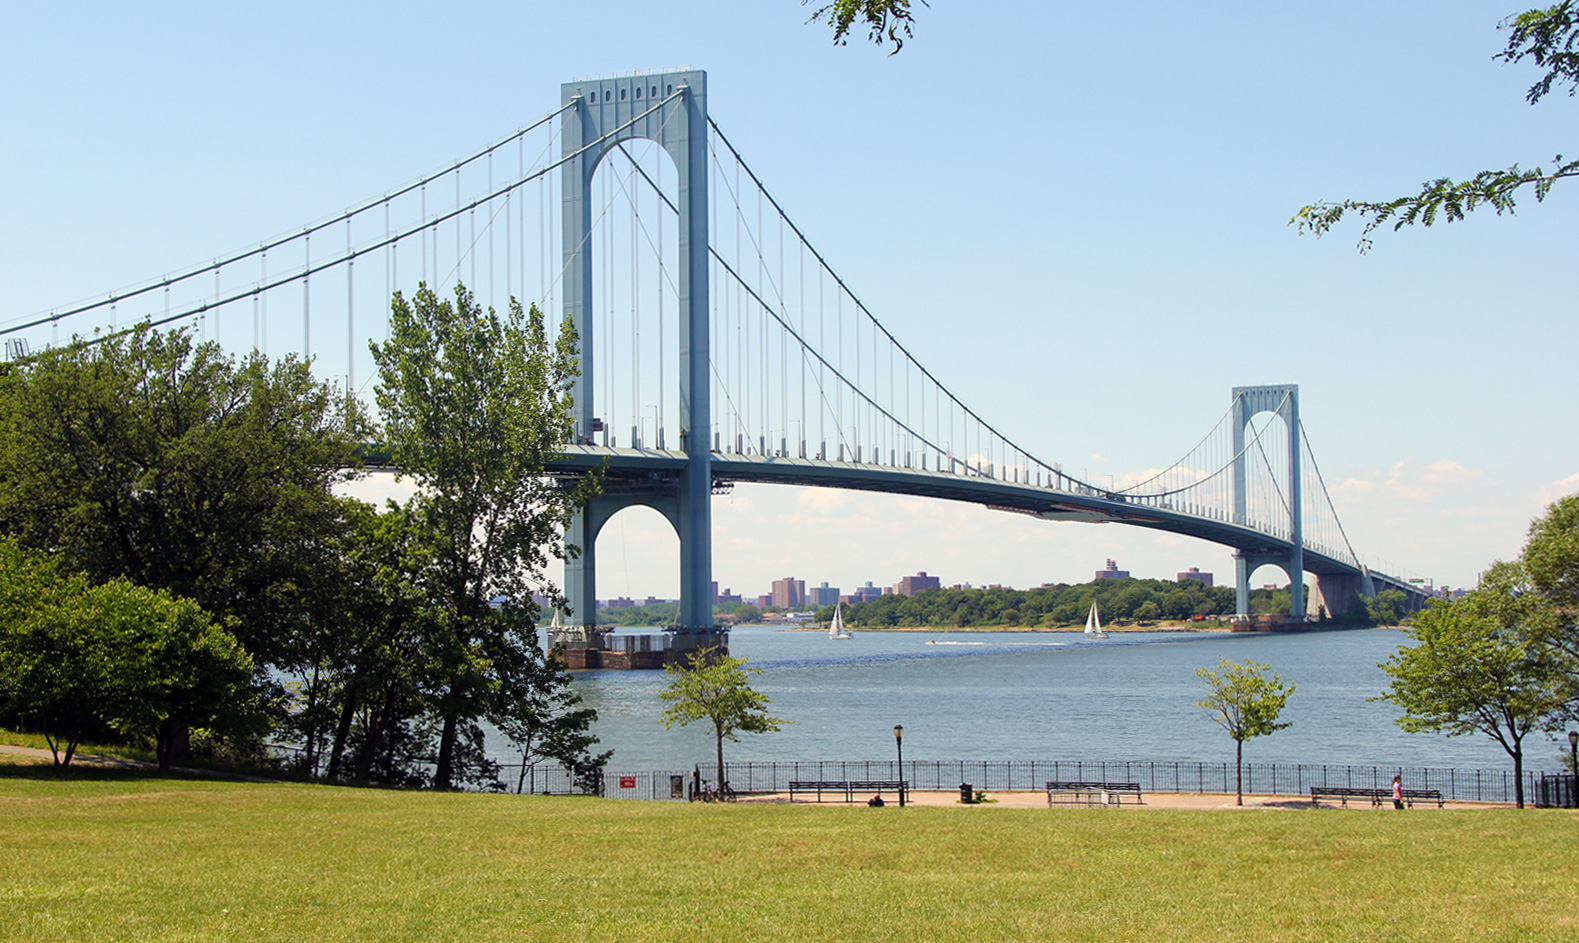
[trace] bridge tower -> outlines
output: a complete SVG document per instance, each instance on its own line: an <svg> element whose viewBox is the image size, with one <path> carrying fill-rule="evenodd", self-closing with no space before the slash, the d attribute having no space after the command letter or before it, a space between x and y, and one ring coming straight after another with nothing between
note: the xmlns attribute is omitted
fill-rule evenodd
<svg viewBox="0 0 1579 943"><path fill-rule="evenodd" d="M573 82L562 85L562 104L571 106L562 118L563 280L564 314L578 330L580 376L574 386L576 443L591 444L598 423L594 414L596 321L593 299L592 183L600 160L624 140L649 138L669 154L678 173L679 261L677 281L680 326L678 384L680 446L687 459L682 471L606 478L605 492L574 518L565 537L580 550L580 557L566 562L565 589L571 608L568 624L552 641L565 643L576 665L575 649L600 650L596 616L596 541L600 528L620 509L635 505L651 506L666 516L678 534L680 549L680 609L671 654L728 641L712 619L710 498L712 491L710 437L708 231L708 133L705 71L688 70Z"/></svg>
<svg viewBox="0 0 1579 943"><path fill-rule="evenodd" d="M1305 618L1300 436L1297 384L1234 387L1231 423L1233 455L1233 523L1249 527L1248 510L1246 431L1252 418L1269 411L1280 417L1286 426L1288 441L1288 479L1285 497L1288 510L1288 537L1292 549L1271 545L1261 548L1235 551L1236 613L1242 620L1249 617L1249 579L1256 569L1269 563L1284 569L1290 581L1290 617L1301 621Z"/></svg>

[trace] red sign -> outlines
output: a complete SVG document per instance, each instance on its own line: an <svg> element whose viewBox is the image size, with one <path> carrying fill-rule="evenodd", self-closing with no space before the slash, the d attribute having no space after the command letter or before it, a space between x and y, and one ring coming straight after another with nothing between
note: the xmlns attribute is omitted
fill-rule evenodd
<svg viewBox="0 0 1579 943"><path fill-rule="evenodd" d="M636 786L636 777L632 776L621 776L619 779L619 788L624 789L634 789Z"/></svg>

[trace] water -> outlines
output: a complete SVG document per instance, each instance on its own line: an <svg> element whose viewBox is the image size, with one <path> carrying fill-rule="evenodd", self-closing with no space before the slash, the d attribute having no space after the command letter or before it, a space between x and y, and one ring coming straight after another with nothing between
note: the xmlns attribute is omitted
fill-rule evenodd
<svg viewBox="0 0 1579 943"><path fill-rule="evenodd" d="M825 633L746 625L731 632L731 652L765 671L752 684L772 698L770 713L791 721L783 730L725 743L726 761L886 760L895 756L893 725L903 724L906 760L1047 760L1232 761L1234 742L1193 704L1204 692L1196 668L1216 666L1220 657L1264 663L1297 688L1281 717L1293 726L1246 742L1245 759L1254 762L1511 769L1511 759L1488 737L1404 733L1394 724L1398 711L1386 702L1371 701L1388 683L1378 666L1407 638L1392 629L1271 635L1215 633L1115 633L1106 641L1089 641L1074 633L978 633L858 632L848 641L830 641ZM711 730L702 724L665 731L657 692L668 682L663 672L590 671L577 674L576 688L601 717L595 729L604 749L613 749L610 770L685 769L715 756ZM1555 770L1567 746L1534 734L1525 743L1526 768Z"/></svg>

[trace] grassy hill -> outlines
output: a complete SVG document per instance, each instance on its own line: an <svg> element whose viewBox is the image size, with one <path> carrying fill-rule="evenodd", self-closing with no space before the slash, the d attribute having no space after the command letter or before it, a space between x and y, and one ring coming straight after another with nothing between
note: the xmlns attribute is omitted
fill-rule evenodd
<svg viewBox="0 0 1579 943"><path fill-rule="evenodd" d="M1579 817L1562 811L1438 811L1380 814L1334 810L1212 811L817 807L751 804L717 806L550 797L417 793L301 785L216 782L87 769L60 776L41 766L0 765L0 895L7 903L0 940L460 941L808 941L1213 940L1569 940L1579 934Z"/></svg>

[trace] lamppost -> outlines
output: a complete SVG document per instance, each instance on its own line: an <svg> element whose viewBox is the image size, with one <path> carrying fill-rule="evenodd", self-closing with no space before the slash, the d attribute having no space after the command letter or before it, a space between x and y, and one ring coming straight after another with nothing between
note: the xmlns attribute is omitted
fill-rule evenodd
<svg viewBox="0 0 1579 943"><path fill-rule="evenodd" d="M1573 772L1570 790L1571 805L1579 809L1579 730L1570 730L1568 734L1571 750L1571 759L1573 763Z"/></svg>
<svg viewBox="0 0 1579 943"><path fill-rule="evenodd" d="M905 802L905 790L903 784L903 762L902 745L903 729L902 725L896 724L893 729L896 741L896 747L898 759L898 769L899 773L898 777L900 781L899 794L900 806L904 808Z"/></svg>

